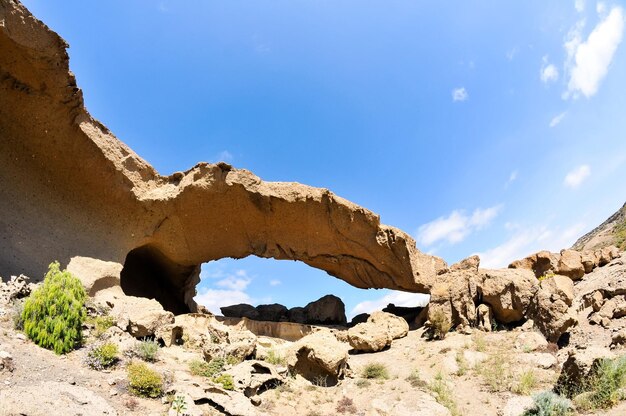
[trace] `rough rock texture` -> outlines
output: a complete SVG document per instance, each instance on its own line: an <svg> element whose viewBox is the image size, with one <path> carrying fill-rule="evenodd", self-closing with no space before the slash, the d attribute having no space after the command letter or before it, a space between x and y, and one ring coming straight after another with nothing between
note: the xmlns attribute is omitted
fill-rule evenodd
<svg viewBox="0 0 626 416"><path fill-rule="evenodd" d="M284 377L279 374L273 366L262 361L253 360L243 362L228 370L226 373L232 376L235 389L244 393L245 396L249 398L255 396L261 391L270 387L278 386L284 382Z"/></svg>
<svg viewBox="0 0 626 416"><path fill-rule="evenodd" d="M594 375L602 359L607 358L613 358L615 354L608 349L595 346L580 350L573 350L562 366L562 370L556 385L556 390L565 392L574 391L579 387L584 380Z"/></svg>
<svg viewBox="0 0 626 416"><path fill-rule="evenodd" d="M409 330L409 326L405 319L386 312L377 311L372 313L368 318L366 322L358 324L348 330L347 339L351 347L356 351L371 352L379 351L391 345L392 340L406 336Z"/></svg>
<svg viewBox="0 0 626 416"><path fill-rule="evenodd" d="M80 279L88 295L93 297L98 291L112 287L120 286L120 278L123 266L118 263L101 261L101 260L77 256L72 258L66 269L75 276Z"/></svg>
<svg viewBox="0 0 626 416"><path fill-rule="evenodd" d="M304 306L305 322L311 324L346 325L347 321L345 313L345 306L343 302L339 297L332 295L326 295L321 298Z"/></svg>
<svg viewBox="0 0 626 416"><path fill-rule="evenodd" d="M329 385L333 385L346 374L349 346L337 340L335 336L329 332L325 331L321 331L309 335L296 342L291 348L287 360L289 368L310 381L314 381L320 377L324 378Z"/></svg>
<svg viewBox="0 0 626 416"><path fill-rule="evenodd" d="M527 315L533 320L535 325L550 342L557 342L562 334L566 332L577 323L576 313L574 309L570 310L574 297L574 286L571 279L565 276L556 275L553 277L542 280L530 307Z"/></svg>
<svg viewBox="0 0 626 416"><path fill-rule="evenodd" d="M616 235L620 228L626 226L626 203L624 206L611 216L604 222L593 230L583 236L576 241L572 248L579 251L594 250L608 246L613 245L621 246L622 249L626 248L624 245L625 241L619 240Z"/></svg>
<svg viewBox="0 0 626 416"><path fill-rule="evenodd" d="M3 0L0 4L0 181L0 235L0 275L19 275L42 276L51 260L57 259L65 266L74 255L125 264L120 283L127 294L156 298L174 313L195 311L194 290L199 280L199 264L226 257L241 258L251 255L267 258L298 260L360 288L386 288L427 293L447 266L442 259L418 251L413 238L398 229L381 224L377 215L326 190L289 182L265 182L251 173L223 163L215 164L200 163L187 171L163 176L120 141L103 125L91 117L84 106L83 95L70 71L66 42L35 18L20 3Z"/></svg>
<svg viewBox="0 0 626 416"><path fill-rule="evenodd" d="M478 304L479 290L482 280L481 276L473 271L464 270L462 271L452 272L444 275L431 291L431 295L430 302L427 309L429 320L439 311L444 313L450 323L454 326L475 326L476 322L476 304Z"/></svg>
<svg viewBox="0 0 626 416"><path fill-rule="evenodd" d="M501 269L503 270L485 270L483 275L482 290L482 299L484 303L490 305L494 316L498 322L506 323L510 323L522 320L525 316L529 305L538 288L538 282L533 273L527 270L523 270Z"/></svg>

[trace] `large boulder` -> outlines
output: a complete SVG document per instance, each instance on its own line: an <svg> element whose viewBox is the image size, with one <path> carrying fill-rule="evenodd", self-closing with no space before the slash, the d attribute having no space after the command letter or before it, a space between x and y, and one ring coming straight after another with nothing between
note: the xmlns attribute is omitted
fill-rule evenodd
<svg viewBox="0 0 626 416"><path fill-rule="evenodd" d="M71 259L67 267L67 271L74 275L80 280L89 296L95 296L97 292L101 290L120 286L120 276L124 265L117 263L104 261L87 257L76 256Z"/></svg>
<svg viewBox="0 0 626 416"><path fill-rule="evenodd" d="M557 267L555 272L561 275L567 276L573 280L580 280L585 274L585 266L582 261L582 256L580 252L573 250L561 250L558 262Z"/></svg>
<svg viewBox="0 0 626 416"><path fill-rule="evenodd" d="M348 341L354 350L366 352L374 352L379 351L391 345L392 340L406 336L409 330L409 326L405 319L386 312L377 311L372 313L368 318L366 322L358 324L348 330Z"/></svg>
<svg viewBox="0 0 626 416"><path fill-rule="evenodd" d="M481 276L472 271L463 270L449 273L440 276L439 281L434 286L431 291L431 295L427 310L428 318L431 322L433 317L441 314L453 326L476 326L476 304L478 304L480 289L482 282Z"/></svg>
<svg viewBox="0 0 626 416"><path fill-rule="evenodd" d="M263 390L272 387L276 387L284 383L284 377L277 372L274 366L263 361L253 360L248 360L238 364L225 372L233 377L234 388L238 391L243 392L246 397L251 397L255 396Z"/></svg>
<svg viewBox="0 0 626 416"><path fill-rule="evenodd" d="M303 338L292 345L289 351L287 359L288 367L293 371L310 381L325 380L327 384L333 385L346 374L348 366L348 356L349 346L341 342L331 333L327 331L318 331Z"/></svg>
<svg viewBox="0 0 626 416"><path fill-rule="evenodd" d="M279 322L287 318L288 310L284 305L276 304L267 304L257 305L256 309L258 313L258 320L265 321Z"/></svg>
<svg viewBox="0 0 626 416"><path fill-rule="evenodd" d="M532 319L535 325L546 338L549 342L557 342L561 336L577 323L576 312L572 307L574 295L574 289L572 280L569 277L558 275L544 279L540 283L540 288L536 293L528 312L528 316Z"/></svg>
<svg viewBox="0 0 626 416"><path fill-rule="evenodd" d="M520 321L525 318L527 309L530 305L531 301L538 289L539 283L532 271L523 269L503 269L499 270L483 270L482 293L482 302L491 306L495 318L498 322L505 323L510 323Z"/></svg>
<svg viewBox="0 0 626 416"><path fill-rule="evenodd" d="M240 304L221 307L220 310L225 317L242 318L246 318L250 319L259 320L259 312L254 306L247 304Z"/></svg>
<svg viewBox="0 0 626 416"><path fill-rule="evenodd" d="M326 295L319 299L306 305L304 311L306 319L306 323L313 324L341 325L345 326L347 322L345 312L345 306L343 302L339 297L332 295Z"/></svg>

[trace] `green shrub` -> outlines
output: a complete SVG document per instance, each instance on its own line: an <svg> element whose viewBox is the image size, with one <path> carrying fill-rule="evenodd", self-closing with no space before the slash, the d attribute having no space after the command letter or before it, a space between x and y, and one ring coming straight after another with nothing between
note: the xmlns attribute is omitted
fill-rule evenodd
<svg viewBox="0 0 626 416"><path fill-rule="evenodd" d="M110 328L116 324L116 322L114 318L105 314L104 316L93 316L95 317L90 316L86 318L85 323L94 327L93 331L93 335L97 338L101 336Z"/></svg>
<svg viewBox="0 0 626 416"><path fill-rule="evenodd" d="M411 373L406 379L411 385L413 387L420 387L422 388L427 387L427 383L421 379L420 373L418 369L414 369Z"/></svg>
<svg viewBox="0 0 626 416"><path fill-rule="evenodd" d="M614 359L601 359L595 375L587 383L585 390L590 392L588 399L593 409L608 408L614 406L617 402L623 398L622 388L626 387L626 356Z"/></svg>
<svg viewBox="0 0 626 416"><path fill-rule="evenodd" d="M53 350L58 354L63 354L70 351L80 344L82 337L81 327L85 316L84 304L86 293L79 279L73 276L67 271L60 271L60 266L57 261L49 265L49 270L44 279L43 285L36 289L26 301L22 313L22 318L24 322L24 330L27 336L41 347Z"/></svg>
<svg viewBox="0 0 626 416"><path fill-rule="evenodd" d="M88 351L86 360L85 361L90 368L97 370L102 370L111 367L119 360L118 355L118 346L109 342L98 346L94 346Z"/></svg>
<svg viewBox="0 0 626 416"><path fill-rule="evenodd" d="M159 349L159 345L157 341L144 338L144 339L136 343L131 354L143 360L148 362L152 362L156 361L157 356Z"/></svg>
<svg viewBox="0 0 626 416"><path fill-rule="evenodd" d="M224 370L225 364L224 360L220 358L214 358L208 363L202 360L193 360L189 362L189 370L191 374L197 376L212 377L218 373Z"/></svg>
<svg viewBox="0 0 626 416"><path fill-rule="evenodd" d="M566 416L573 415L573 407L571 401L556 394L556 393L549 391L545 391L538 394L533 398L534 402L533 406L522 413L522 416Z"/></svg>
<svg viewBox="0 0 626 416"><path fill-rule="evenodd" d="M440 372L436 374L434 379L428 386L434 396L436 401L443 406L447 408L450 412L452 416L460 416L457 406L455 399L454 401L453 393L451 389L448 385L442 374Z"/></svg>
<svg viewBox="0 0 626 416"><path fill-rule="evenodd" d="M132 363L127 366L128 385L130 392L135 395L142 397L156 398L161 396L163 393L163 377L157 372L151 369L144 363Z"/></svg>
<svg viewBox="0 0 626 416"><path fill-rule="evenodd" d="M223 389L226 390L234 390L234 382L232 376L229 374L221 374L221 375L213 377L212 381L217 384L221 384Z"/></svg>
<svg viewBox="0 0 626 416"><path fill-rule="evenodd" d="M443 340L451 328L451 323L445 313L441 310L436 310L429 316L430 326L432 331L433 339Z"/></svg>
<svg viewBox="0 0 626 416"><path fill-rule="evenodd" d="M20 302L21 301L16 301L13 306L13 311L12 315L13 325L14 329L20 331L24 330L24 326L23 313L24 303Z"/></svg>
<svg viewBox="0 0 626 416"><path fill-rule="evenodd" d="M286 363L286 359L281 355L271 348L269 351L268 349L267 356L263 360L267 362L274 365L285 365Z"/></svg>
<svg viewBox="0 0 626 416"><path fill-rule="evenodd" d="M381 363L371 363L366 365L362 371L362 377L369 379L389 379L388 371L385 365Z"/></svg>
<svg viewBox="0 0 626 416"><path fill-rule="evenodd" d="M614 227L613 232L615 239L615 244L619 249L624 250L626 249L626 218Z"/></svg>
<svg viewBox="0 0 626 416"><path fill-rule="evenodd" d="M536 387L537 383L537 379L533 370L532 369L523 372L519 377L518 382L513 386L512 391L517 394L523 395L527 395L531 393L532 389Z"/></svg>

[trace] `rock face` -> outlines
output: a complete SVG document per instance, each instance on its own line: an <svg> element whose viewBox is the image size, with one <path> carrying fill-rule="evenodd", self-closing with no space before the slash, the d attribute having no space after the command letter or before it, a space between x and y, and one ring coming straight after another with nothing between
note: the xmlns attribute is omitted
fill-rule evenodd
<svg viewBox="0 0 626 416"><path fill-rule="evenodd" d="M315 381L323 378L328 385L334 385L337 381L345 375L347 369L348 353L349 347L345 344L337 340L335 336L329 332L321 331L308 335L301 339L293 345L287 359L289 368L310 381Z"/></svg>
<svg viewBox="0 0 626 416"><path fill-rule="evenodd" d="M1 1L0 6L0 179L0 231L0 275L42 276L50 262L57 259L65 266L74 255L122 264L121 285L126 294L155 298L173 313L195 311L194 290L199 280L199 267L202 263L226 257L241 258L251 255L267 258L298 260L360 288L386 288L427 293L447 266L442 259L419 252L412 237L398 229L381 224L377 215L326 190L295 183L265 182L251 173L223 163L215 164L200 163L187 171L163 176L120 141L103 125L91 117L84 106L82 93L69 69L65 41L35 18L19 2Z"/></svg>
<svg viewBox="0 0 626 416"><path fill-rule="evenodd" d="M579 251L594 250L612 245L616 245L622 249L626 249L626 242L623 235L620 238L620 230L623 234L626 230L626 203L624 206L611 216L603 223L577 240L572 248Z"/></svg>
<svg viewBox="0 0 626 416"><path fill-rule="evenodd" d="M590 273L596 268L607 264L613 259L619 256L619 249L612 245L596 249L593 251L587 251L579 252L575 250L563 250L559 253L553 253L546 251L541 251L531 255L523 259L512 262L508 267L515 269L523 269L532 270L537 278L553 274L557 274L567 276L574 280L580 280L586 273Z"/></svg>

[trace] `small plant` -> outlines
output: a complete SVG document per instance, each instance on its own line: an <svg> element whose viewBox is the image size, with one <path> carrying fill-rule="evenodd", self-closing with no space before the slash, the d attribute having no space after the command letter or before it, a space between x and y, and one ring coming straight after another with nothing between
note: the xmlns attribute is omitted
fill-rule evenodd
<svg viewBox="0 0 626 416"><path fill-rule="evenodd" d="M554 278L555 274L554 272L550 271L543 274L543 275L538 278L538 279L540 282L547 279Z"/></svg>
<svg viewBox="0 0 626 416"><path fill-rule="evenodd" d="M427 383L421 379L421 377L418 369L414 369L411 373L407 378L406 380L410 383L412 387L416 387L423 388L427 387Z"/></svg>
<svg viewBox="0 0 626 416"><path fill-rule="evenodd" d="M533 370L527 370L521 374L518 382L513 386L512 391L517 394L522 395L526 395L530 394L533 389L537 384L537 380L535 374Z"/></svg>
<svg viewBox="0 0 626 416"><path fill-rule="evenodd" d="M510 387L511 374L509 365L503 353L498 352L480 365L479 371L483 378L483 381L491 392L500 392L508 390Z"/></svg>
<svg viewBox="0 0 626 416"><path fill-rule="evenodd" d="M457 365L458 369L456 373L458 376L462 376L466 374L469 368L462 351L458 351L455 358Z"/></svg>
<svg viewBox="0 0 626 416"><path fill-rule="evenodd" d="M103 370L112 366L119 361L117 345L109 342L96 346L91 347L88 352L85 361L89 367L95 370Z"/></svg>
<svg viewBox="0 0 626 416"><path fill-rule="evenodd" d="M315 386L320 387L324 387L324 388L328 386L328 376L326 375L316 375L311 381L311 383Z"/></svg>
<svg viewBox="0 0 626 416"><path fill-rule="evenodd" d="M189 362L189 370L191 374L195 376L212 377L220 372L224 370L225 364L223 359L219 358L214 358L208 363L202 360L193 360Z"/></svg>
<svg viewBox="0 0 626 416"><path fill-rule="evenodd" d="M365 379L357 379L355 383L356 386L360 388L365 388L370 386L371 384L371 382L369 380Z"/></svg>
<svg viewBox="0 0 626 416"><path fill-rule="evenodd" d="M135 395L142 397L155 398L160 397L163 393L163 377L157 372L151 369L144 363L132 363L127 366L128 385L130 392Z"/></svg>
<svg viewBox="0 0 626 416"><path fill-rule="evenodd" d="M487 348L487 345L485 337L482 333L475 333L472 338L473 339L474 347L478 352L485 352Z"/></svg>
<svg viewBox="0 0 626 416"><path fill-rule="evenodd" d="M278 354L275 350L271 349L267 351L267 355L264 360L269 363L275 365L284 365L286 364L286 360L282 355Z"/></svg>
<svg viewBox="0 0 626 416"><path fill-rule="evenodd" d="M133 347L132 355L137 357L143 360L148 362L152 362L156 361L159 348L159 344L154 340L146 338L136 343Z"/></svg>
<svg viewBox="0 0 626 416"><path fill-rule="evenodd" d="M338 402L336 407L336 411L339 413L347 413L352 414L356 413L357 409L352 399L345 396L343 396Z"/></svg>
<svg viewBox="0 0 626 416"><path fill-rule="evenodd" d="M24 330L24 326L23 311L24 306L23 302L20 301L16 301L13 306L13 311L12 315L13 325L14 329L20 331Z"/></svg>
<svg viewBox="0 0 626 416"><path fill-rule="evenodd" d="M213 377L212 381L217 384L221 384L223 389L226 390L234 390L234 382L232 376L229 374L221 374L221 375Z"/></svg>
<svg viewBox="0 0 626 416"><path fill-rule="evenodd" d="M185 400L183 396L176 396L172 402L171 409L175 411L176 411L176 416L178 416L187 409L187 406Z"/></svg>
<svg viewBox="0 0 626 416"><path fill-rule="evenodd" d="M237 357L233 355L227 355L225 361L227 365L234 366L239 364L243 361Z"/></svg>
<svg viewBox="0 0 626 416"><path fill-rule="evenodd" d="M592 409L599 409L608 408L614 406L619 400L623 399L624 394L622 390L626 385L626 356L614 359L605 359L601 360L594 376L586 382L585 390L589 391L588 400Z"/></svg>
<svg viewBox="0 0 626 416"><path fill-rule="evenodd" d="M451 328L451 323L447 316L442 310L438 309L433 312L429 317L430 323L430 327L432 331L433 337L435 339L443 340Z"/></svg>
<svg viewBox="0 0 626 416"><path fill-rule="evenodd" d="M85 323L93 326L94 327L93 331L93 335L97 338L101 337L107 330L116 324L115 318L107 315L102 316L87 317Z"/></svg>
<svg viewBox="0 0 626 416"><path fill-rule="evenodd" d="M388 379L389 377L388 371L386 366L381 363L371 363L366 365L362 371L362 377L368 379Z"/></svg>
<svg viewBox="0 0 626 416"><path fill-rule="evenodd" d="M447 408L450 412L452 416L460 416L455 400L454 400L452 391L446 382L441 372L436 374L436 375L432 383L428 385L429 388L434 395L436 401L443 406Z"/></svg>
<svg viewBox="0 0 626 416"><path fill-rule="evenodd" d="M551 391L545 391L538 394L533 398L534 402L533 406L522 413L522 416L568 416L573 415L574 410L571 401L558 395Z"/></svg>
<svg viewBox="0 0 626 416"><path fill-rule="evenodd" d="M42 286L35 290L25 302L22 316L25 334L38 345L44 348L53 350L56 354L63 354L72 350L82 342L82 324L85 317L84 305L86 294L81 281L66 271L61 272L59 262L53 262L49 267Z"/></svg>

